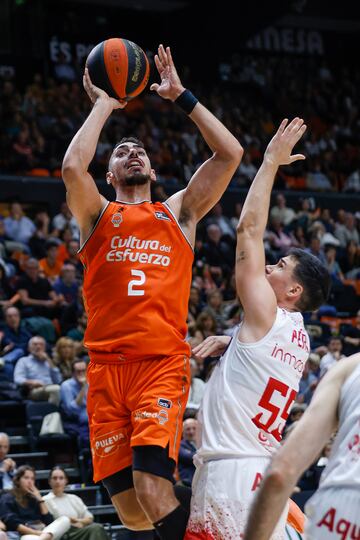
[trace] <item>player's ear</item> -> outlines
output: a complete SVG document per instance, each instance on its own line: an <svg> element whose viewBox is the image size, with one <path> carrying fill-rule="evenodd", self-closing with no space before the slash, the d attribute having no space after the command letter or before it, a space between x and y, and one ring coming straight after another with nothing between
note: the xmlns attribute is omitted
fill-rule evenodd
<svg viewBox="0 0 360 540"><path fill-rule="evenodd" d="M106 174L106 180L107 184L111 185L114 178L114 174L112 172L108 171Z"/></svg>
<svg viewBox="0 0 360 540"><path fill-rule="evenodd" d="M157 180L156 173L154 169L151 169L150 173L150 177L152 182L156 182Z"/></svg>
<svg viewBox="0 0 360 540"><path fill-rule="evenodd" d="M301 284L297 283L293 283L287 293L288 298L292 300L296 299L296 300L300 298L300 297L303 292L303 287Z"/></svg>

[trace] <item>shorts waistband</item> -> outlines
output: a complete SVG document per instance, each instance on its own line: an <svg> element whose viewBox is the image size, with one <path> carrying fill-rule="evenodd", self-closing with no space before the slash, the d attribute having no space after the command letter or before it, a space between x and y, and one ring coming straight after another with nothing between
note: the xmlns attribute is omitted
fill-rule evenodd
<svg viewBox="0 0 360 540"><path fill-rule="evenodd" d="M195 454L193 459L200 464L205 464L211 462L226 460L240 460L238 461L244 460L248 461L253 460L259 460L257 461L263 460L270 461L272 456L256 455L251 455L241 454L243 455L235 454L225 454L213 456L206 456L202 457L201 455Z"/></svg>
<svg viewBox="0 0 360 540"><path fill-rule="evenodd" d="M103 352L89 351L89 355L91 362L101 364L125 364L143 361L146 360L152 360L159 359L159 357L130 357L121 353L113 353Z"/></svg>
<svg viewBox="0 0 360 540"><path fill-rule="evenodd" d="M158 361L167 360L167 361L171 358L181 356L188 356L186 355L174 355L166 356L168 355L146 356L129 356L118 352L112 353L108 352L88 351L91 362L101 364L120 364L118 365L146 361Z"/></svg>

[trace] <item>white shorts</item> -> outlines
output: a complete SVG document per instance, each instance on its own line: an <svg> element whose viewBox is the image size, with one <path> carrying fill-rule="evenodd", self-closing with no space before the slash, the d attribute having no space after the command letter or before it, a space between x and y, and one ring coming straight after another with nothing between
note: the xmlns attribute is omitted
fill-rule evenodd
<svg viewBox="0 0 360 540"><path fill-rule="evenodd" d="M317 491L307 502L305 506L305 512L308 518L305 534L306 540L353 540L360 539L360 495L359 490L337 487L328 487Z"/></svg>
<svg viewBox="0 0 360 540"><path fill-rule="evenodd" d="M185 538L208 538L212 540L240 540L243 536L249 512L256 490L259 486L264 472L270 462L269 458L239 458L235 459L224 459L207 462L197 467L193 481L192 488L191 511ZM271 540L285 540L285 527L288 510L288 504L281 517Z"/></svg>

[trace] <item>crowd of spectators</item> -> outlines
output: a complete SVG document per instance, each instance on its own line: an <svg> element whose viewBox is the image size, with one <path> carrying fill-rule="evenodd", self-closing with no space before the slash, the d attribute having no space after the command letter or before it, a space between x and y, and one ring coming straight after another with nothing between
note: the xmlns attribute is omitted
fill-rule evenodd
<svg viewBox="0 0 360 540"><path fill-rule="evenodd" d="M13 201L0 209L0 383L15 384L25 400L47 400L59 408L64 428L76 441L79 451L90 446L86 408L87 385L85 376L88 358L83 342L87 319L82 296L82 267L78 258L79 229L64 201L56 216ZM245 149L245 156L232 181L232 186L250 186L266 144L283 112L304 116L309 127L302 149L309 158L280 171L276 187L317 191L360 191L359 112L354 98L359 75L351 77L345 67L315 66L308 60L291 60L300 65L298 70L285 59L274 58L265 63L260 59L234 57L224 76L206 97L200 85L193 92L218 115L240 140ZM311 353L300 384L300 390L286 425L285 435L291 430L309 403L321 377L345 356L360 350L360 214L339 208L336 212L315 205L313 196L299 198L296 206L289 207L283 193L279 193L271 210L264 238L267 263L273 264L293 247L301 247L319 258L329 269L333 281L329 302L315 313L305 315L305 323L311 339ZM3 81L0 92L0 117L3 127L0 143L0 170L11 174L60 174L61 159L73 135L88 114L89 103L78 82L54 82L37 75L23 91L19 91L12 80ZM95 177L104 177L110 152L114 143L125 134L134 133L144 141L159 179L155 194L157 199L164 200L171 189L185 185L201 162L209 156L209 152L194 126L172 105L153 95L145 94L123 113L112 115L102 134L92 166ZM189 301L187 341L194 347L209 336L231 335L241 320L242 312L236 292L234 269L237 224L241 210L241 202L237 200L232 208L225 209L219 202L198 226L192 284ZM177 479L189 487L194 471L192 458L196 450L197 413L207 380L218 358L197 359L191 358L191 388L185 417ZM0 479L5 490L11 486L15 474L19 485L13 499L25 501L24 485L34 485L34 472L29 468L20 473L6 456L6 437L0 434ZM65 471L58 469L52 481L56 485L49 500L52 517L41 519L46 526L56 519L56 492L67 483ZM299 483L299 489L315 489L319 470L325 464L329 447L321 458ZM90 516L72 501L80 514L68 517L91 521ZM306 70L300 70L302 61L309 63ZM97 540L103 533L94 531ZM0 536L3 528L0 515Z"/></svg>
<svg viewBox="0 0 360 540"><path fill-rule="evenodd" d="M20 389L23 399L37 401L47 400L58 407L64 429L76 442L79 451L90 446L86 407L87 385L85 376L88 358L83 342L87 319L82 297L82 269L78 258L79 232L66 204L62 204L58 214L52 216L15 202L4 209L0 221L4 233L0 238L0 381L14 383ZM313 314L304 314L306 326L311 338L311 356L303 374L296 406L307 407L320 378L342 357L360 350L360 247L360 216L340 209L334 214L325 208L316 208L310 199L300 199L296 208L288 206L284 193L278 193L270 212L264 239L267 262L273 264L293 247L302 247L323 261L332 274L332 288L328 303ZM241 320L242 312L236 292L234 266L236 227L242 204L237 201L231 214L227 215L219 202L198 226L188 313L188 340L193 348L209 336L231 335ZM193 356L191 360L191 387L185 420L195 419L207 380L217 358L200 359ZM194 424L188 422L185 427L178 476L186 483L191 475L190 455L196 448L193 433ZM21 234L22 222L26 222L24 229L32 234ZM162 187L163 198L167 194ZM289 426L294 418L290 415Z"/></svg>
<svg viewBox="0 0 360 540"><path fill-rule="evenodd" d="M319 63L318 59L235 55L228 64L220 65L218 78L211 87L187 80L189 70L183 70L183 81L190 86L199 99L217 115L240 141L245 150L244 158L232 181L232 186L249 186L261 161L263 151L279 120L285 117L302 116L309 128L299 148L308 158L281 170L275 183L279 189L297 189L313 191L331 191L360 192L360 126L357 94L360 72L331 61ZM76 74L70 79L55 73L52 79L37 73L29 83L20 89L11 77L0 81L0 121L2 128L0 143L0 171L4 173L59 176L62 158L71 139L89 113L90 103L81 85L80 77ZM195 126L171 103L160 98L154 93L146 91L122 112L112 115L102 132L92 165L92 171L96 178L104 178L109 157L113 146L125 134L134 134L144 142L159 178L166 186L185 186L196 169L210 154Z"/></svg>
<svg viewBox="0 0 360 540"><path fill-rule="evenodd" d="M22 465L16 468L16 463L4 454L4 459L0 461L2 468L8 466L9 473L2 473L3 476L7 475L8 479L0 494L0 540L61 540L110 540L102 524L94 523L94 517L80 497L74 494L66 492L68 477L65 469L59 466L53 467L50 471L48 481L50 490L46 495L42 495L36 485L36 470L29 465ZM0 438L6 441L9 450L9 439L5 433L1 433Z"/></svg>

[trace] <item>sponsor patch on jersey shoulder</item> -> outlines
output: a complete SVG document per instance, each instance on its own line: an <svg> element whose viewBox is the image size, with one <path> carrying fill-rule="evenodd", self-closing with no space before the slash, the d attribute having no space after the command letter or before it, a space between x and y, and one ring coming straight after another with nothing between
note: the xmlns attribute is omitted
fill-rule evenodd
<svg viewBox="0 0 360 540"><path fill-rule="evenodd" d="M170 409L172 406L172 401L164 398L158 398L158 402L157 403L159 407L164 407L162 408Z"/></svg>
<svg viewBox="0 0 360 540"><path fill-rule="evenodd" d="M160 220L164 220L171 221L171 220L168 215L164 212L160 211L155 211L155 217Z"/></svg>

